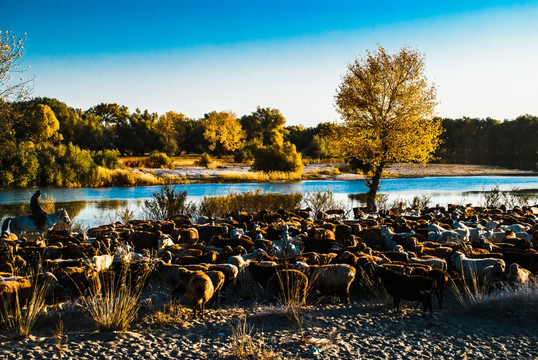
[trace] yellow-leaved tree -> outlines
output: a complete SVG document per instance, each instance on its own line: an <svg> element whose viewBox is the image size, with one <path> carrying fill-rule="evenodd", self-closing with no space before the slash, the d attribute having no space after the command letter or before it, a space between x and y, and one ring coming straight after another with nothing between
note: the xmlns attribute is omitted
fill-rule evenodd
<svg viewBox="0 0 538 360"><path fill-rule="evenodd" d="M220 158L223 154L228 153L240 148L243 144L245 136L239 120L233 112L217 112L213 111L205 116L204 122L206 126L206 129L204 133L204 138L208 141L210 150L215 152Z"/></svg>
<svg viewBox="0 0 538 360"><path fill-rule="evenodd" d="M332 136L335 149L348 160L359 166L369 177L366 183L369 188L367 195L367 211L372 212L376 211L375 199L384 167L390 163L425 163L432 159L434 152L439 144L439 136L442 132L441 121L434 118L436 104L436 85L429 84L425 75L424 55L414 49L405 47L395 54L389 54L383 47L379 46L376 52L367 51L365 56L357 59L349 65L335 96L335 106L342 119L335 127Z"/></svg>

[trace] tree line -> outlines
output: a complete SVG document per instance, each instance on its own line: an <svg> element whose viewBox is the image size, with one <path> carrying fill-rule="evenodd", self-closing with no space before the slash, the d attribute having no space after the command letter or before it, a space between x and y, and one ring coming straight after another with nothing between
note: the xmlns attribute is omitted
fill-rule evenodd
<svg viewBox="0 0 538 360"><path fill-rule="evenodd" d="M314 127L305 127L301 125L286 126L285 118L278 109L259 107L251 113L240 117L231 112L211 112L196 120L172 111L160 115L136 109L133 113L124 105L101 103L86 110L76 109L56 99L48 98L35 98L27 101L0 102L0 186L54 185L59 186L85 185L97 166L118 167L117 156L140 156L157 151L171 156L208 153L214 156L233 155L236 162L253 161L254 167L261 170L297 171L302 165L301 156L320 159L337 156L330 142L330 135L337 126L332 123L321 123ZM537 143L534 139L538 131L538 117L525 114L512 121L470 118L442 119L443 132L440 145L435 155L437 161L451 163L477 163L536 170Z"/></svg>

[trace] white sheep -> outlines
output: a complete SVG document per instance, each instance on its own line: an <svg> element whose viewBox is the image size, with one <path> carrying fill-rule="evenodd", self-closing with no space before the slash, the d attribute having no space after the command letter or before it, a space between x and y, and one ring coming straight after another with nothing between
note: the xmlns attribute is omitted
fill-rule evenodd
<svg viewBox="0 0 538 360"><path fill-rule="evenodd" d="M402 248L393 240L392 239L394 235L398 235L402 237L403 238L408 238L416 234L415 233L412 229L410 232L404 233L396 233L389 227L385 225L381 225L381 231L382 235L385 237L385 242L386 248L390 251L400 251L401 253Z"/></svg>
<svg viewBox="0 0 538 360"><path fill-rule="evenodd" d="M504 260L495 258L471 259L466 257L461 251L456 251L452 254L451 259L454 263L456 270L462 275L465 280L470 280L474 277L477 277L479 279L483 279L485 275L484 270L489 266L494 265L499 262L504 269L506 266Z"/></svg>

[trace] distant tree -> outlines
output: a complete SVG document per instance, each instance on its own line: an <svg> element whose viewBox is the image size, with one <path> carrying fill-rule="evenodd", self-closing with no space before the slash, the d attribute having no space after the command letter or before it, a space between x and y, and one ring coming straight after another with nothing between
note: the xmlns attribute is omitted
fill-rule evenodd
<svg viewBox="0 0 538 360"><path fill-rule="evenodd" d="M244 133L240 123L235 114L231 112L211 112L205 116L204 122L206 126L204 134L204 138L208 141L210 150L215 152L219 157L240 148L243 144L244 140Z"/></svg>
<svg viewBox="0 0 538 360"><path fill-rule="evenodd" d="M66 143L71 142L77 145L77 133L80 131L81 119L76 110L68 106L64 103L55 98L39 97L31 100L30 103L35 104L41 104L49 106L54 113L59 123L59 132Z"/></svg>
<svg viewBox="0 0 538 360"><path fill-rule="evenodd" d="M249 115L245 115L240 119L241 125L246 133L246 142L254 142L263 146L278 145L282 145L284 140L283 140L286 130L284 127L286 120L278 109L264 108L258 106L256 110Z"/></svg>
<svg viewBox="0 0 538 360"><path fill-rule="evenodd" d="M254 155L254 162L252 167L256 170L268 172L271 171L296 172L302 172L303 166L301 154L297 152L295 146L289 142L285 142L281 145L276 144L269 146L262 146L257 149Z"/></svg>
<svg viewBox="0 0 538 360"><path fill-rule="evenodd" d="M333 154L330 145L330 140L321 135L317 134L318 135L314 135L310 144L306 150L306 155L310 156L311 158L320 159L330 158Z"/></svg>
<svg viewBox="0 0 538 360"><path fill-rule="evenodd" d="M316 135L316 128L312 127L308 127L308 128L303 125L294 125L286 127L286 133L283 140L290 142L296 146L297 151L303 152L307 149L310 144L312 140L314 135Z"/></svg>
<svg viewBox="0 0 538 360"><path fill-rule="evenodd" d="M183 149L188 153L202 153L208 151L209 147L209 142L205 139L204 134L206 130L206 124L204 120L205 119L199 120L190 119L186 121L185 128L185 132L184 136L180 136L180 140L178 140L178 146Z"/></svg>
<svg viewBox="0 0 538 360"><path fill-rule="evenodd" d="M167 154L171 156L184 150L179 146L184 144L188 118L183 114L170 111L165 114L160 116L157 120L154 127L156 133L159 138L162 150L164 150Z"/></svg>
<svg viewBox="0 0 538 360"><path fill-rule="evenodd" d="M384 167L390 162L405 163L424 163L430 160L439 143L439 136L442 131L440 121L434 120L434 111L436 104L436 87L428 83L424 71L424 56L415 50L405 47L393 55L387 53L383 47L379 46L376 52L367 51L365 57L357 59L349 65L335 96L337 112L341 115L342 121L333 133L332 140L335 149L347 158L359 160L369 172L367 200L367 211L376 211L375 199Z"/></svg>
<svg viewBox="0 0 538 360"><path fill-rule="evenodd" d="M20 104L17 119L14 124L17 139L24 141L31 141L36 144L52 140L58 140L62 138L58 135L59 123L54 113L48 105L36 104L26 102Z"/></svg>

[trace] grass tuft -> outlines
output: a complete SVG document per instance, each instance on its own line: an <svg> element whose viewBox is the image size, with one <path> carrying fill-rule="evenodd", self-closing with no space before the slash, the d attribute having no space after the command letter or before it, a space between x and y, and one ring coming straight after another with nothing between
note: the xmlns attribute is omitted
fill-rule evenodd
<svg viewBox="0 0 538 360"><path fill-rule="evenodd" d="M246 316L241 316L236 322L231 324L231 346L228 354L229 358L243 360L252 360L256 359L261 360L279 360L283 358L274 352L272 349L267 347L263 339L255 339L255 334L253 326L247 324Z"/></svg>
<svg viewBox="0 0 538 360"><path fill-rule="evenodd" d="M39 277L35 276L31 286L31 296L23 303L20 295L18 291L14 293L14 299L4 298L0 299L0 327L5 330L11 339L23 337L28 337L38 317L43 311L45 307L45 298L50 279L43 277Z"/></svg>
<svg viewBox="0 0 538 360"><path fill-rule="evenodd" d="M101 292L99 293L90 288L90 296L82 298L82 306L89 319L97 326L100 331L115 330L126 330L136 317L139 306L138 302L145 283L145 279L150 274L145 274L134 279L127 263L122 269L118 275L110 271L106 272L101 275Z"/></svg>

